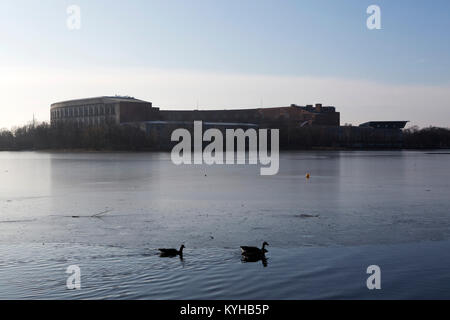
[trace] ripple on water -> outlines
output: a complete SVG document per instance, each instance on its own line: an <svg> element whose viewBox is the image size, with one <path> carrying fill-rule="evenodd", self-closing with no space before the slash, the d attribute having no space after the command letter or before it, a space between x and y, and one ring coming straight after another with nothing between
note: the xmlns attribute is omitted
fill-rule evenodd
<svg viewBox="0 0 450 320"><path fill-rule="evenodd" d="M216 248L187 250L184 258L160 258L154 250L115 247L71 245L22 245L0 246L2 256L0 274L0 299L300 299L349 298L450 298L450 290L446 285L450 280L450 272L444 267L450 263L450 258L440 254L450 248L450 241L386 246L311 248L270 248L266 268L262 262L243 263L238 249L228 249ZM375 263L383 267L383 292L369 292L365 286L367 277L366 267ZM73 264L80 266L82 277L82 290L66 290L66 268Z"/></svg>

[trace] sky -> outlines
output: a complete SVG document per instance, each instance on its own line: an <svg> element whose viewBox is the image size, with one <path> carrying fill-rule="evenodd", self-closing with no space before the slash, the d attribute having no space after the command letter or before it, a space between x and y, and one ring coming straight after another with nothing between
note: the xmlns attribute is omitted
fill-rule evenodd
<svg viewBox="0 0 450 320"><path fill-rule="evenodd" d="M1 0L0 8L0 128L9 128L29 122L35 116L38 121L48 121L50 104L58 101L105 95L127 95L152 102L163 109L225 109L286 106L294 103L300 105L319 103L335 106L341 113L341 122L355 125L372 120L409 120L411 125L423 127L431 125L450 127L450 0L418 0L272 0L129 0L125 1L103 0ZM367 29L367 7L376 4L381 9L381 29ZM67 25L67 8L73 4L80 8L80 29L71 30Z"/></svg>

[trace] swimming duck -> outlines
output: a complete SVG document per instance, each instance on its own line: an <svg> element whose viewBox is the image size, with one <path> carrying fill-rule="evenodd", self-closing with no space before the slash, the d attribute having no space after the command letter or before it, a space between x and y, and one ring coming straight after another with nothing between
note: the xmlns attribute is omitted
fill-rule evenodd
<svg viewBox="0 0 450 320"><path fill-rule="evenodd" d="M163 256L172 257L170 256L175 256L179 255L181 258L183 254L183 249L186 247L183 245L181 245L180 250L172 249L157 249L160 251L160 255Z"/></svg>
<svg viewBox="0 0 450 320"><path fill-rule="evenodd" d="M264 256L266 252L269 252L264 248L269 245L267 242L264 242L261 249L260 249L256 247L241 246L242 255L249 256Z"/></svg>

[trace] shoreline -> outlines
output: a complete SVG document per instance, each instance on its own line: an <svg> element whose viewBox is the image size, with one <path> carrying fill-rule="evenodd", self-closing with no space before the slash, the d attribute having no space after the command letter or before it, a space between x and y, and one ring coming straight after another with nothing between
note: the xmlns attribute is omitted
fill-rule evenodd
<svg viewBox="0 0 450 320"><path fill-rule="evenodd" d="M132 150L103 149L99 150L89 149L0 149L0 152L36 152L63 153L144 153L163 152L170 153L172 150L160 149ZM433 150L450 151L450 148L432 148L428 147L406 148L377 148L373 147L361 148L338 147L334 148L328 147L315 147L313 148L296 149L286 148L280 148L279 152L304 151L429 151ZM447 153L441 153L444 154L449 154Z"/></svg>

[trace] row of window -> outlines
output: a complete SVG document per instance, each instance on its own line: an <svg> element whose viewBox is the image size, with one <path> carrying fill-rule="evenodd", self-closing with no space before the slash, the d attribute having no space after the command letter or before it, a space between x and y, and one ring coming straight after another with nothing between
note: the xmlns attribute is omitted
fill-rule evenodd
<svg viewBox="0 0 450 320"><path fill-rule="evenodd" d="M57 119L77 117L97 116L108 115L115 115L115 108L113 104L109 104L105 105L94 105L75 107L67 107L55 109L51 111L51 119Z"/></svg>
<svg viewBox="0 0 450 320"><path fill-rule="evenodd" d="M81 127L82 126L89 126L102 125L108 123L114 123L115 119L114 117L99 117L95 118L88 118L82 119L84 118L79 119L67 120L74 123ZM67 121L65 120L59 120L60 121ZM58 120L52 121L54 122Z"/></svg>

